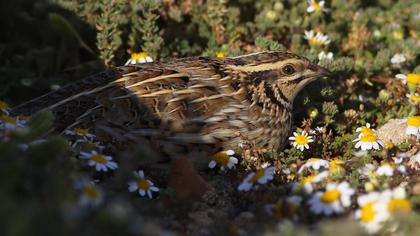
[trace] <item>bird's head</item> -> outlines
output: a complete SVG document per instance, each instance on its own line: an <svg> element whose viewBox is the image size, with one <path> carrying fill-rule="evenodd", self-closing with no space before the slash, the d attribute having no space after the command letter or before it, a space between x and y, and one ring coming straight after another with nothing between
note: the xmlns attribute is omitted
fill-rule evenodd
<svg viewBox="0 0 420 236"><path fill-rule="evenodd" d="M245 76L241 79L246 83L249 83L257 86L262 83L274 90L280 90L280 94L290 102L293 102L294 98L302 88L312 81L320 77L330 75L329 71L311 62L307 58L285 51L275 51L273 52L264 52L231 58L231 62L229 68Z"/></svg>

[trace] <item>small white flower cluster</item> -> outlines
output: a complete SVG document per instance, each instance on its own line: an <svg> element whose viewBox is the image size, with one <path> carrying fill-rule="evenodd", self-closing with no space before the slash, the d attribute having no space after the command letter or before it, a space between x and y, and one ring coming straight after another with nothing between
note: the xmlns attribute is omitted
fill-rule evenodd
<svg viewBox="0 0 420 236"><path fill-rule="evenodd" d="M76 127L71 130L65 130L64 133L68 139L72 139L75 141L69 141L70 146L74 148L79 148L79 155L81 159L86 159L88 165L95 168L99 172L106 172L109 170L114 170L118 168L118 163L114 162L112 156L106 155L100 153L104 148L104 146L100 144L100 142L94 140L96 136L89 131L89 129L79 128Z"/></svg>
<svg viewBox="0 0 420 236"><path fill-rule="evenodd" d="M318 60L320 61L324 60L328 61L332 61L333 59L333 53L331 52L327 52L327 53L323 51L321 51L318 55Z"/></svg>
<svg viewBox="0 0 420 236"><path fill-rule="evenodd" d="M401 64L406 61L406 59L404 55L405 54L395 54L391 59L391 63L394 64Z"/></svg>

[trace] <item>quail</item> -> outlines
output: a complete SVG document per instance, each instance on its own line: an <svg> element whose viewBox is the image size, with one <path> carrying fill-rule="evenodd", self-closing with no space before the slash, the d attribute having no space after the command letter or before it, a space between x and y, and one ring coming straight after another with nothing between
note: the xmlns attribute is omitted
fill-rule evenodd
<svg viewBox="0 0 420 236"><path fill-rule="evenodd" d="M157 149L183 150L193 146L203 146L210 150L231 149L240 152L240 146L244 139L249 140L259 147L271 150L277 150L283 147L291 129L293 101L300 90L311 81L323 76L328 76L328 71L305 58L287 51L267 51L240 56L223 58L195 57L123 66L115 68L79 81L15 107L11 113L15 115L29 115L42 111L52 111L55 116L54 129L58 132L78 127L87 128L94 131L97 136L116 145L134 141L149 145Z"/></svg>

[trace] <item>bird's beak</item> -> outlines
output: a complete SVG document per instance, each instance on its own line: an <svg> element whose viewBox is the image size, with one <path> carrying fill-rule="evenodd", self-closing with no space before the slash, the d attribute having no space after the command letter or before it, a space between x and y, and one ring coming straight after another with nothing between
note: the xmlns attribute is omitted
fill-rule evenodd
<svg viewBox="0 0 420 236"><path fill-rule="evenodd" d="M316 68L316 74L317 72L318 76L331 77L332 75L332 73L328 70L322 67L317 65Z"/></svg>
<svg viewBox="0 0 420 236"><path fill-rule="evenodd" d="M310 71L305 77L309 79L311 79L311 81L317 79L321 77L331 77L332 75L332 73L328 70L320 66L315 64L311 64L309 67Z"/></svg>

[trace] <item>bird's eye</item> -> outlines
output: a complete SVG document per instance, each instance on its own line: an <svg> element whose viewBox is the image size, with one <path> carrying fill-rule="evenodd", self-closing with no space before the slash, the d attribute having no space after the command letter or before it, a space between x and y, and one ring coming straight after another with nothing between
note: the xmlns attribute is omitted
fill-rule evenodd
<svg viewBox="0 0 420 236"><path fill-rule="evenodd" d="M291 65L289 64L287 65L286 65L282 68L282 72L286 75L290 75L296 72L295 68Z"/></svg>

